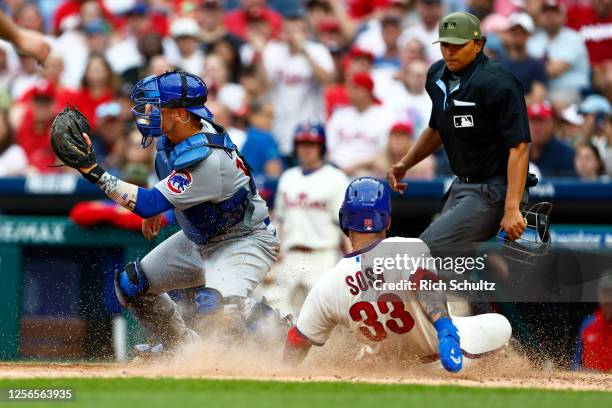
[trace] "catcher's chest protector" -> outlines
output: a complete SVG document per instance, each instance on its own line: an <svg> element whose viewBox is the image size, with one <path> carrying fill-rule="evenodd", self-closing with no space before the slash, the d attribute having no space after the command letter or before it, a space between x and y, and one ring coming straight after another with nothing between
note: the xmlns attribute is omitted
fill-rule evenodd
<svg viewBox="0 0 612 408"><path fill-rule="evenodd" d="M249 180L247 185L236 189L232 196L220 202L205 201L194 205L186 209L175 208L175 214L179 225L190 240L200 245L205 245L212 239L227 232L243 220L248 208L251 195L256 192L252 178L248 176ZM196 178L196 172L204 171L200 167L194 168L193 166L207 159L212 153L214 148L224 150L231 157L236 148L225 131L224 134L199 133L187 139L175 146L164 136L159 138L157 144L157 153L155 166L157 175L161 180L176 173L188 168L194 176L194 183L204 179L217 181L220 175L206 174ZM194 194L199 187L193 186L183 194ZM235 171L240 171L235 165L231 164Z"/></svg>
<svg viewBox="0 0 612 408"><path fill-rule="evenodd" d="M186 168L204 160L211 154L213 148L223 149L229 152L233 151L237 149L225 131L223 134L200 133L194 135L175 146L168 140L166 136L159 137L156 147L157 151L155 167L158 178L162 179L168 176L172 170L178 170Z"/></svg>

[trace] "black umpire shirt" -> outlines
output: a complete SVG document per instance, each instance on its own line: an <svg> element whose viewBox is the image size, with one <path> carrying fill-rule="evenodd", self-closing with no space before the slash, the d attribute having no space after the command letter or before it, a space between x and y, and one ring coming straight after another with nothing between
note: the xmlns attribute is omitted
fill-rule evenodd
<svg viewBox="0 0 612 408"><path fill-rule="evenodd" d="M515 77L496 62L491 60L481 52L473 62L458 76L447 69L442 59L431 66L427 75L426 90L432 101L432 111L429 123L430 127L439 131L453 173L461 177L469 177L482 180L506 173L509 154L509 149L523 142L530 142L530 134L523 88Z"/></svg>

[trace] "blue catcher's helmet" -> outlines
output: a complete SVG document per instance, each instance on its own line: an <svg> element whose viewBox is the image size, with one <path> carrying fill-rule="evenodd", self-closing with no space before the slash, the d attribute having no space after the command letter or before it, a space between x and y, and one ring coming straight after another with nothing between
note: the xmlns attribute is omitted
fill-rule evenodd
<svg viewBox="0 0 612 408"><path fill-rule="evenodd" d="M313 119L307 121L299 123L294 133L294 153L295 151L295 146L297 143L304 142L316 143L321 145L321 151L322 155L325 154L326 148L326 135L324 125L321 121Z"/></svg>
<svg viewBox="0 0 612 408"><path fill-rule="evenodd" d="M365 233L385 231L388 228L391 214L391 202L390 193L387 187L382 182L377 179L369 177L361 177L351 182L346 191L344 201L340 209L339 214L340 225L344 233L348 235L348 230L352 230Z"/></svg>
<svg viewBox="0 0 612 408"><path fill-rule="evenodd" d="M133 88L131 98L135 104L132 110L132 115L142 136L142 146L146 147L150 145L154 137L163 136L161 112L161 108L184 108L195 115L203 119L212 119L213 115L204 105L207 99L207 88L204 82L198 77L192 74L180 71L173 71L158 76L152 75L140 80Z"/></svg>

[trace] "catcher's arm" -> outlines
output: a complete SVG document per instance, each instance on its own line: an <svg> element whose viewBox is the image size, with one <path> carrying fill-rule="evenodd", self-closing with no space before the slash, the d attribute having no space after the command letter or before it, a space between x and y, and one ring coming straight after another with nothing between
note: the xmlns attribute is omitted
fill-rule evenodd
<svg viewBox="0 0 612 408"><path fill-rule="evenodd" d="M77 109L69 105L59 113L53 122L51 130L51 147L58 158L66 165L78 170L88 181L98 185L107 196L125 208L144 218L148 218L172 208L172 204L155 188L148 190L123 181L105 171L102 167L98 165L89 135L91 129L88 119Z"/></svg>
<svg viewBox="0 0 612 408"><path fill-rule="evenodd" d="M97 163L89 167L78 169L86 179L98 185L105 194L114 201L129 210L144 218L149 218L162 213L172 208L172 204L155 187L149 190L124 181L114 176L107 172L100 166ZM88 146L91 148L91 140L87 134L83 132L83 136Z"/></svg>

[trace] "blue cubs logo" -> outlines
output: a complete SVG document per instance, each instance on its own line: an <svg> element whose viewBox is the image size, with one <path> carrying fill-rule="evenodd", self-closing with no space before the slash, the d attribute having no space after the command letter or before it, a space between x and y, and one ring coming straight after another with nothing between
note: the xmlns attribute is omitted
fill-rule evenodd
<svg viewBox="0 0 612 408"><path fill-rule="evenodd" d="M173 193L178 194L182 194L191 186L192 182L192 176L190 172L186 170L175 170L169 175L166 183L169 190Z"/></svg>

